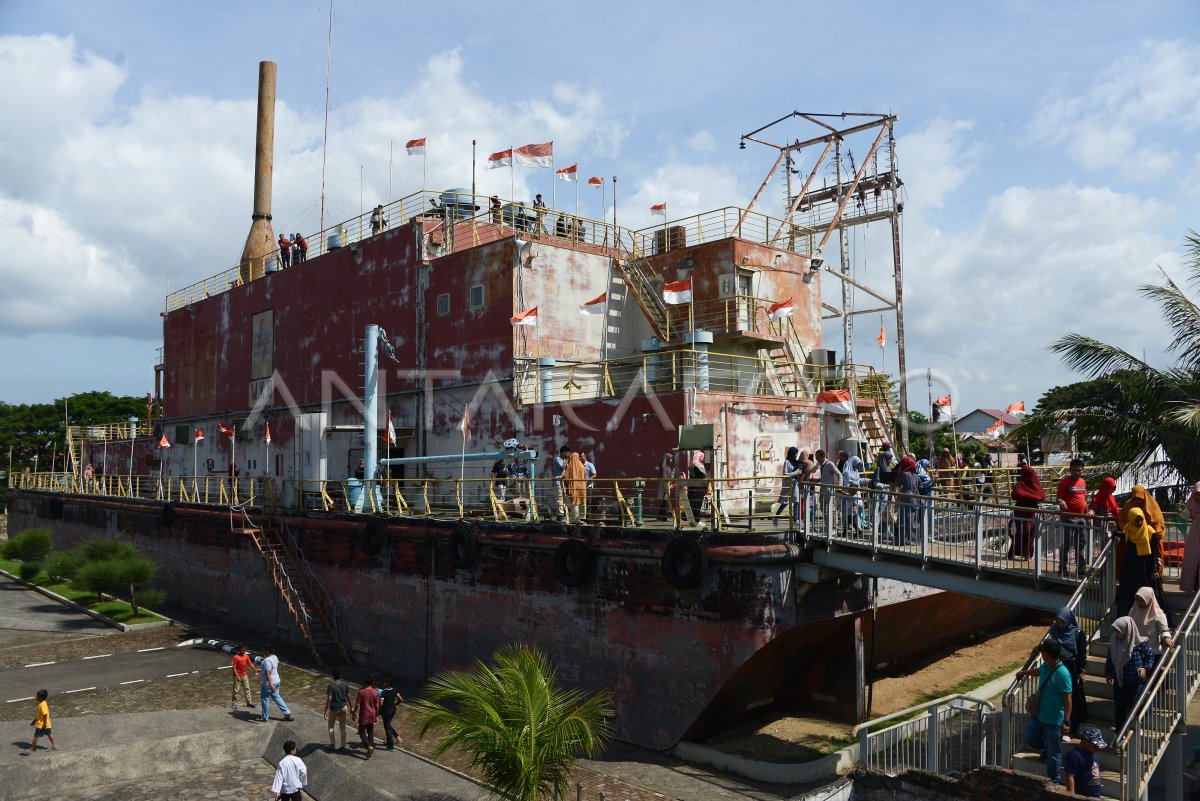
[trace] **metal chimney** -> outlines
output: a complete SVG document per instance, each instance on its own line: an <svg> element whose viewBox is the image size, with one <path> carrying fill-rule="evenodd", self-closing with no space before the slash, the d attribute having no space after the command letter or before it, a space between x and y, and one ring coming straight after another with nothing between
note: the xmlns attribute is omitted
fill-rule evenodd
<svg viewBox="0 0 1200 801"><path fill-rule="evenodd" d="M271 207L275 97L276 93L276 63L264 61L259 66L258 100L254 192L252 223L238 268L242 284L260 278L264 275L266 262L278 248L271 223Z"/></svg>

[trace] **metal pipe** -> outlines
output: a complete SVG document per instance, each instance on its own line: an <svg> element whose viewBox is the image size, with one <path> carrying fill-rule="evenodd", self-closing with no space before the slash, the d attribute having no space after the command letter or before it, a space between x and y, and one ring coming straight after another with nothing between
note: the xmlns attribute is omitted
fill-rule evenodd
<svg viewBox="0 0 1200 801"><path fill-rule="evenodd" d="M239 265L239 277L243 284L262 277L265 271L265 261L276 249L275 238L271 222L271 207L273 164L273 148L276 87L276 65L268 60L259 63L259 74L254 189L251 226Z"/></svg>
<svg viewBox="0 0 1200 801"><path fill-rule="evenodd" d="M364 352L363 427L364 449L364 480L373 480L376 476L378 416L377 404L378 396L378 341L379 327L375 324L368 324L365 329Z"/></svg>

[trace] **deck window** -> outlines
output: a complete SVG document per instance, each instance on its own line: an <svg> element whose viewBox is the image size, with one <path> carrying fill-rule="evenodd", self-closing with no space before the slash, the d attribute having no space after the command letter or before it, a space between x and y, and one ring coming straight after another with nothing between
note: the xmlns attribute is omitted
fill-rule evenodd
<svg viewBox="0 0 1200 801"><path fill-rule="evenodd" d="M448 315L450 311L450 297L449 293L438 294L436 302L437 304L437 314L440 316Z"/></svg>
<svg viewBox="0 0 1200 801"><path fill-rule="evenodd" d="M484 307L484 287L481 285L473 285L469 291L469 306L472 310Z"/></svg>

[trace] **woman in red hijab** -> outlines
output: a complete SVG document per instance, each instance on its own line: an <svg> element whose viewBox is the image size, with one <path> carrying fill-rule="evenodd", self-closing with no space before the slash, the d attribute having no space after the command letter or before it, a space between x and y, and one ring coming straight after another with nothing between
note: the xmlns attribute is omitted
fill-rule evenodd
<svg viewBox="0 0 1200 801"><path fill-rule="evenodd" d="M1012 503L1018 510L1014 512L1012 540L1008 554L1009 559L1027 560L1034 555L1034 540L1036 529L1036 510L1041 502L1045 500L1046 494L1034 469L1028 465L1021 465L1018 479L1012 490Z"/></svg>

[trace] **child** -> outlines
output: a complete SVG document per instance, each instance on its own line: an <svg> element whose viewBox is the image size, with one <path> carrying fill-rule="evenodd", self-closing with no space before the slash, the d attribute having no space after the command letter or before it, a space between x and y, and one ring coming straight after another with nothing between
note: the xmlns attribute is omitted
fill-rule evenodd
<svg viewBox="0 0 1200 801"><path fill-rule="evenodd" d="M36 695L37 702L37 709L35 718L31 723L35 730L30 748L21 750L21 756L27 756L37 750L37 745L40 737L44 736L48 738L51 744L51 750L57 750L56 741L52 734L51 723L47 700L49 691L43 689L38 691Z"/></svg>
<svg viewBox="0 0 1200 801"><path fill-rule="evenodd" d="M1091 724L1080 727L1080 745L1065 757L1063 771L1067 792L1076 796L1091 797L1101 797L1101 788L1100 765L1095 752L1107 746L1099 728Z"/></svg>

